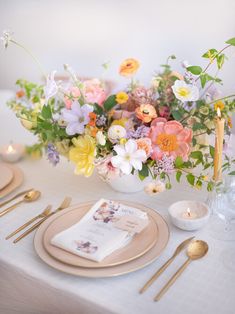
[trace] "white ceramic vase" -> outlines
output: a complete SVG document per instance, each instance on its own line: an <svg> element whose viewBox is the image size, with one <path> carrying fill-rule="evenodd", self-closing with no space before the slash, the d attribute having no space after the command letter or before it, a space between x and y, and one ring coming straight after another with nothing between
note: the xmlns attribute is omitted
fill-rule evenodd
<svg viewBox="0 0 235 314"><path fill-rule="evenodd" d="M142 181L139 178L137 174L132 175L132 174L128 175L123 175L107 182L112 188L114 190L118 192L127 193L134 193L142 191L146 185L150 180L150 178L147 178Z"/></svg>

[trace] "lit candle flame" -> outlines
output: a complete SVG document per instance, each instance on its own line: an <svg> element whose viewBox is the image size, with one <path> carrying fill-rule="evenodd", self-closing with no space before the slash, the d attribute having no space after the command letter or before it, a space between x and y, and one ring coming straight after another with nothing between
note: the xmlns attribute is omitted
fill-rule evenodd
<svg viewBox="0 0 235 314"><path fill-rule="evenodd" d="M217 115L220 119L221 117L221 111L219 107L217 109Z"/></svg>
<svg viewBox="0 0 235 314"><path fill-rule="evenodd" d="M188 217L191 217L191 212L189 208L188 207L187 212Z"/></svg>
<svg viewBox="0 0 235 314"><path fill-rule="evenodd" d="M15 152L15 151L14 147L10 144L7 149L7 153L11 153Z"/></svg>

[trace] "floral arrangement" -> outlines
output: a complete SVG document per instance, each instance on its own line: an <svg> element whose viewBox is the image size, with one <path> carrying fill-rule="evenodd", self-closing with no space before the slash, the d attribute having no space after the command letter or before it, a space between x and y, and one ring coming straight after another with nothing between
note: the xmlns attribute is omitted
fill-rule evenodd
<svg viewBox="0 0 235 314"><path fill-rule="evenodd" d="M16 95L8 104L16 114L23 126L38 136L39 142L34 148L39 149L44 147L49 161L55 166L60 160L60 155L65 156L71 161L75 163L75 174L87 176L91 176L95 167L103 180L111 180L115 177L137 173L141 181L150 176L155 180L145 189L152 194L172 187L171 180L173 173L179 183L183 174L190 185L200 189L205 182L209 191L213 189L216 182L211 178L210 171L214 164L215 145L211 144L208 136L215 133L215 120L219 111L225 123L224 157L223 170L229 170L231 175L235 173L231 168L235 161L230 152L228 142L231 130L231 115L235 110L235 95L221 97L217 87L223 82L217 77L226 59L224 50L235 45L235 37L226 42L226 47L221 50L210 49L201 56L209 62L203 70L200 66L191 65L186 62L182 62L182 74L172 70L169 63L176 57L171 55L162 67L162 71L154 76L149 86L145 87L134 78L141 64L136 59L127 59L120 64L119 75L127 78L127 85L125 90L121 90L114 94L108 95L103 81L97 79L81 80L70 66L65 65L64 69L68 72L70 79L63 82L55 79L55 71L46 76L46 86L36 84L23 80L18 80L16 84L18 88ZM25 48L15 41L10 32L4 32L2 39L6 48L10 42ZM213 63L216 68L215 76L207 72Z"/></svg>

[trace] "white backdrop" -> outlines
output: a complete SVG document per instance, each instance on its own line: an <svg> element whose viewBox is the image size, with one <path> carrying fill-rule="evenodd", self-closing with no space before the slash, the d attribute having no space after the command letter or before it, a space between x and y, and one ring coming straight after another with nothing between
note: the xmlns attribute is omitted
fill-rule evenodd
<svg viewBox="0 0 235 314"><path fill-rule="evenodd" d="M142 66L137 77L145 84L149 82L154 72L160 69L160 64L164 63L168 55L175 54L178 58L171 63L176 70L182 70L180 64L184 60L188 60L190 64L199 64L204 65L206 61L200 57L208 48L223 48L225 40L235 36L235 0L176 0L118 0L49 0L0 0L0 31L4 29L10 29L14 31L16 39L31 49L41 62L47 72L56 69L62 74L64 63L68 63L82 76L100 77L103 71L101 65L105 62L110 61L110 67L105 75L105 79L111 79L122 86L127 82L117 75L118 66L122 60L128 57L134 57L140 60ZM0 89L12 89L17 78L21 77L37 82L41 80L41 75L34 63L26 53L15 46L11 45L7 51L0 47ZM220 88L223 95L235 91L235 48L228 50L228 59L220 76L224 81L224 85Z"/></svg>
<svg viewBox="0 0 235 314"><path fill-rule="evenodd" d="M146 83L150 80L154 70L159 70L159 65L165 62L167 56L173 53L177 56L177 60L172 63L179 69L179 62L186 59L192 64L205 63L200 57L209 47L222 48L225 40L235 36L235 0L179 0L175 1L165 0L85 0L0 0L0 30L9 28L15 32L15 37L32 50L42 63L47 71L55 69L62 70L63 63L70 63L81 75L90 76L100 76L102 70L100 65L104 62L111 61L111 67L106 76L112 78L117 77L117 69L120 62L127 57L135 57L141 61L142 66L138 76ZM16 79L22 77L36 81L40 80L41 76L31 59L22 51L16 47L11 46L6 52L0 48L0 88L12 88ZM229 51L230 59L225 66L222 76L225 84L223 90L227 93L235 89L235 78L233 68L235 68L235 48ZM121 77L118 82L122 83Z"/></svg>

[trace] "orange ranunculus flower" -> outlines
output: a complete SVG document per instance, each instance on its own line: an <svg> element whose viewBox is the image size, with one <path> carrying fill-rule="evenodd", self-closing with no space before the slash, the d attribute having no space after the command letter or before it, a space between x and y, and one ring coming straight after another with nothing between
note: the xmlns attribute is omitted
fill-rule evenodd
<svg viewBox="0 0 235 314"><path fill-rule="evenodd" d="M150 122L155 118L157 117L157 114L155 109L152 105L148 104L143 104L138 107L137 107L135 111L137 118L141 120L145 123L149 123Z"/></svg>
<svg viewBox="0 0 235 314"><path fill-rule="evenodd" d="M16 94L17 99L18 98L22 98L25 94L26 93L22 90L19 90Z"/></svg>
<svg viewBox="0 0 235 314"><path fill-rule="evenodd" d="M89 115L90 120L89 123L90 126L95 126L96 122L96 118L97 116L94 112L90 112Z"/></svg>
<svg viewBox="0 0 235 314"><path fill-rule="evenodd" d="M140 63L135 59L130 58L125 60L124 60L120 66L119 70L119 74L126 77L130 77L136 73L140 65Z"/></svg>
<svg viewBox="0 0 235 314"><path fill-rule="evenodd" d="M145 151L148 158L151 155L152 151L152 142L150 138L141 138L136 140L138 149L141 149Z"/></svg>

